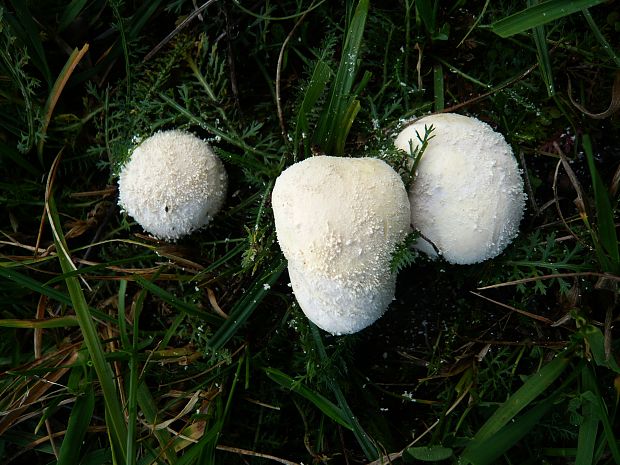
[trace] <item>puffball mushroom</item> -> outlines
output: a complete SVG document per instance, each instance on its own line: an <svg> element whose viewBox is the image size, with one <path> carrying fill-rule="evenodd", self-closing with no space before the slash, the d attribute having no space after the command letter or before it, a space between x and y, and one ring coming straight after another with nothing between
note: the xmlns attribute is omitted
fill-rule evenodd
<svg viewBox="0 0 620 465"><path fill-rule="evenodd" d="M432 125L434 129L418 165L409 193L411 208L411 224L424 236L416 242L416 247L430 256L437 256L435 250L425 238L431 241L447 261L458 264L472 264L497 256L517 235L525 204L524 186L519 169L511 149L501 134L494 131L489 125L474 118L456 114L444 113L420 118L401 132L395 140L396 147L409 152L411 142L414 149L422 146L418 136L423 139L426 126Z"/></svg>
<svg viewBox="0 0 620 465"><path fill-rule="evenodd" d="M316 156L290 166L276 180L272 195L272 203L278 241L287 260L291 284L299 305L309 319L322 329L335 334L354 333L370 325L383 314L394 297L396 275L390 271L391 256L396 244L403 240L409 229L409 203L406 190L400 177L389 165L378 159Z"/></svg>
<svg viewBox="0 0 620 465"><path fill-rule="evenodd" d="M212 217L220 210L225 198L227 187L227 176L224 166L206 142L191 134L180 130L170 130L156 133L142 142L133 152L129 160L122 168L119 179L119 205L142 226L144 230L159 238L170 240L174 240L208 224Z"/></svg>

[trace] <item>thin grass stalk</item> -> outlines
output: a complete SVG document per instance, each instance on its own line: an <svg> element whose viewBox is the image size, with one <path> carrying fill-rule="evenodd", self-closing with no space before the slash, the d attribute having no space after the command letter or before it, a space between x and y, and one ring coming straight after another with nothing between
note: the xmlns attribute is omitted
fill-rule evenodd
<svg viewBox="0 0 620 465"><path fill-rule="evenodd" d="M350 430L354 429L347 417L338 406L334 404L328 399L318 393L313 391L303 384L275 368L269 367L264 370L268 377L283 387L300 395L308 400L323 412L327 416L340 425L345 427Z"/></svg>
<svg viewBox="0 0 620 465"><path fill-rule="evenodd" d="M409 84L409 63L411 47L411 13L412 7L415 8L414 4L414 0L405 0L404 3L405 13L404 17L405 31L405 42L404 65L403 75L405 83ZM409 95L405 100L405 109L409 110ZM383 82L387 82L386 75L387 73L384 64L384 77ZM385 63L387 60L383 59Z"/></svg>
<svg viewBox="0 0 620 465"><path fill-rule="evenodd" d="M122 280L119 285L118 308L119 330L122 344L125 350L129 352L129 384L127 406L127 430L126 445L127 449L126 453L125 462L128 465L134 465L136 461L136 439L137 405L137 392L138 374L136 346L137 346L137 325L138 321L136 315L138 312L134 312L133 333L133 339L130 343L127 333L126 322L126 310L125 301L127 286L127 280ZM143 290L142 294L146 293Z"/></svg>
<svg viewBox="0 0 620 465"><path fill-rule="evenodd" d="M351 92L358 69L358 59L369 6L369 0L360 0L356 8L347 30L340 63L329 95L327 103L322 112L314 138L315 143L319 144L324 151L336 155L343 155L337 150L343 150L344 144L353 119L356 113L355 108L355 93Z"/></svg>
<svg viewBox="0 0 620 465"><path fill-rule="evenodd" d="M584 371L584 381L587 379L588 386L594 395L594 410L601 422L603 427L603 436L610 450L613 461L616 465L620 465L620 450L617 435L617 428L614 429L612 421L609 416L607 407L600 392L595 375L591 367L587 367Z"/></svg>
<svg viewBox="0 0 620 465"><path fill-rule="evenodd" d="M510 37L536 27L561 18L579 11L604 2L606 0L549 0L536 4L498 21L491 25L491 30L502 38Z"/></svg>
<svg viewBox="0 0 620 465"><path fill-rule="evenodd" d="M444 89L443 68L441 64L435 64L433 68L434 86L434 108L435 112L441 112L444 108Z"/></svg>
<svg viewBox="0 0 620 465"><path fill-rule="evenodd" d="M124 22L119 10L119 6L120 2L117 0L115 1L110 1L109 3L112 9L115 18L117 22L117 28L119 32L125 64L126 102L129 103L131 94L131 66L128 46Z"/></svg>
<svg viewBox="0 0 620 465"><path fill-rule="evenodd" d="M480 442L488 439L496 433L507 424L524 408L547 389L562 373L568 365L569 359L565 356L558 356L539 371L531 376L508 400L501 405L477 432L474 438L474 442Z"/></svg>
<svg viewBox="0 0 620 465"><path fill-rule="evenodd" d="M599 42L603 49L612 60L616 66L620 68L620 57L616 54L611 46L605 38L598 27L592 16L587 8L583 8L582 12L589 26L597 40Z"/></svg>
<svg viewBox="0 0 620 465"><path fill-rule="evenodd" d="M113 449L118 457L126 457L126 446L124 441L127 434L126 425L114 380L114 375L110 366L105 359L104 352L95 323L90 314L87 302L77 277L72 276L65 279L73 307L88 351L99 380L104 399L107 423ZM53 234L59 261L64 274L75 270L75 266L71 259L62 229L60 225L59 216L51 190L52 183L61 158L57 155L48 177L46 189L46 210Z"/></svg>
<svg viewBox="0 0 620 465"><path fill-rule="evenodd" d="M582 143L587 159L588 166L591 176L594 193L596 208L596 233L592 233L596 248L603 271L617 273L620 271L620 248L618 244L618 237L616 231L614 216L614 211L606 188L602 180L594 162L594 156L590 136L585 133Z"/></svg>
<svg viewBox="0 0 620 465"><path fill-rule="evenodd" d="M71 411L65 435L61 445L57 465L72 465L79 462L79 453L81 449L87 429L90 423L94 410L95 400L95 396L92 384L87 384L85 393L78 397Z"/></svg>
<svg viewBox="0 0 620 465"><path fill-rule="evenodd" d="M546 39L545 26L543 25L538 25L532 29L533 36L536 46L540 71L549 97L555 96L555 88L553 78L552 66ZM534 6L538 4L538 0L529 0L527 5Z"/></svg>
<svg viewBox="0 0 620 465"><path fill-rule="evenodd" d="M583 396L586 393L593 395L593 390L591 386L591 379L588 375L587 367L582 373L582 405L581 409L583 418L579 430L577 442L577 454L575 460L575 465L588 465L593 463L593 459L599 421L595 411L595 407L592 401L587 396Z"/></svg>
<svg viewBox="0 0 620 465"><path fill-rule="evenodd" d="M353 413L340 387L333 377L329 375L328 384L335 396L339 406L347 419L347 422L352 426L354 435L368 460L375 460L379 457L379 453L377 447L365 431L364 431L356 417ZM320 357L323 361L327 362L327 354L320 334L317 326L310 322L311 331Z"/></svg>

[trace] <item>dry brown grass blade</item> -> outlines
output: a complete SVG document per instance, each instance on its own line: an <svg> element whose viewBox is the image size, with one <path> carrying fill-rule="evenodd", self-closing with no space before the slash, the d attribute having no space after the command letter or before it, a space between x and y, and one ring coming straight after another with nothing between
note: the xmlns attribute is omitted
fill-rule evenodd
<svg viewBox="0 0 620 465"><path fill-rule="evenodd" d="M34 347L34 353L35 359L41 358L42 336L43 328L35 328L33 337L34 339L33 343ZM38 302L37 308L36 319L43 319L45 315L45 309L47 305L48 301L48 296L41 295Z"/></svg>
<svg viewBox="0 0 620 465"><path fill-rule="evenodd" d="M54 439L54 434L49 419L45 419L45 425L51 447L56 460L58 460L59 456L59 452L55 442Z"/></svg>
<svg viewBox="0 0 620 465"><path fill-rule="evenodd" d="M609 191L612 199L617 197L618 191L618 190L620 186L620 165L618 165L618 166L613 177L611 182Z"/></svg>
<svg viewBox="0 0 620 465"><path fill-rule="evenodd" d="M204 435L204 431L206 426L206 421L202 420L193 423L183 429L182 433L174 431L170 431L173 435L175 439L174 442L174 449L176 453L184 449L190 445L199 442L200 438Z"/></svg>
<svg viewBox="0 0 620 465"><path fill-rule="evenodd" d="M21 243L11 236L3 231L0 231L0 233L8 239L8 241L0 241L0 244L3 245L12 246L24 249L35 253L35 255L38 253L44 253L46 249L40 248L36 248L33 246L26 245ZM33 257L28 257L29 260Z"/></svg>
<svg viewBox="0 0 620 465"><path fill-rule="evenodd" d="M204 371L200 373L187 377L176 380L166 383L160 384L160 388L162 388L177 384L182 384L192 380L203 376L208 373L213 371L229 362L226 360L222 360ZM234 360L237 355L246 347L247 343L244 343L230 355L230 360ZM149 355L150 360L151 355Z"/></svg>
<svg viewBox="0 0 620 465"><path fill-rule="evenodd" d="M545 317L511 306L495 300L473 291L469 291L474 295L497 305L515 312L528 317L544 323L548 325L552 325L553 321Z"/></svg>
<svg viewBox="0 0 620 465"><path fill-rule="evenodd" d="M149 352L149 357L157 361L160 365L173 364L177 364L180 366L187 366L203 357L203 353L188 347L181 348L177 348L159 349Z"/></svg>
<svg viewBox="0 0 620 465"><path fill-rule="evenodd" d="M422 64L424 44L421 44L417 42L414 46L414 47L418 52L418 57L416 65L417 81L418 89L423 89L423 82L421 74L422 74Z"/></svg>
<svg viewBox="0 0 620 465"><path fill-rule="evenodd" d="M143 63L147 61L151 58L165 45L183 29L195 18L200 16L202 12L211 4L217 0L209 0L196 9L190 14L170 33L161 41L147 54L143 60Z"/></svg>
<svg viewBox="0 0 620 465"><path fill-rule="evenodd" d="M285 459L268 454L256 452L254 451L221 445L216 445L217 450L235 453L250 456L262 458L280 463L286 465L300 465L299 463L290 461Z"/></svg>
<svg viewBox="0 0 620 465"><path fill-rule="evenodd" d="M516 77L497 87L466 101L441 110L439 113L454 112L454 111L463 107L468 106L476 102L486 98L503 89L510 86L523 79L538 67L538 61Z"/></svg>
<svg viewBox="0 0 620 465"><path fill-rule="evenodd" d="M612 330L613 310L613 306L608 306L606 310L605 320L604 325L604 351L606 360L610 360L612 356ZM617 299L616 300L615 304L617 304ZM615 296L617 297L617 292Z"/></svg>
<svg viewBox="0 0 620 465"><path fill-rule="evenodd" d="M620 282L620 276L597 272L575 272L573 273L561 273L545 275L534 277L521 279L477 288L477 290L484 290L517 285L532 282L557 278L580 277L603 277L615 281Z"/></svg>
<svg viewBox="0 0 620 465"><path fill-rule="evenodd" d="M554 202L559 216L564 226L571 236L587 249L591 249L591 247L586 243L571 229L566 220L561 209L557 189L557 183L559 172L559 167L564 166L567 171L569 178L573 184L577 192L577 198L574 203L575 203L578 209L580 217L587 223L587 215L580 185L577 180L565 157L557 145L555 144L560 157L555 169L552 187L554 196Z"/></svg>
<svg viewBox="0 0 620 465"><path fill-rule="evenodd" d="M529 175L527 167L526 161L523 150L519 151L519 156L523 172L528 198L536 216L538 216L541 212L541 211L535 199L534 191L532 188Z"/></svg>
<svg viewBox="0 0 620 465"><path fill-rule="evenodd" d="M70 368L65 366L73 364L77 359L79 353L75 350L61 359L56 365L56 367L64 366L48 373L36 381L32 387L28 388L24 395L19 399L15 399L13 403L17 403L12 409L8 409L5 416L0 421L0 435L7 431L28 407L42 397L51 387L55 385L58 381Z"/></svg>
<svg viewBox="0 0 620 465"><path fill-rule="evenodd" d="M199 401L203 391L197 389L193 394L187 403L181 411L172 418L159 423L147 425L151 431L165 429L167 428L175 422L181 419L189 413L193 411L195 406Z"/></svg>
<svg viewBox="0 0 620 465"><path fill-rule="evenodd" d="M36 259L39 251L43 233L45 223L48 213L48 207L49 189L54 178L56 174L59 161L62 156L65 147L62 147L55 158L51 168L48 176L46 188L44 208L42 214L36 241L34 249L34 258Z"/></svg>
<svg viewBox="0 0 620 465"><path fill-rule="evenodd" d="M562 348L566 346L566 341L540 341L534 340L514 341L494 340L472 339L475 343L494 345L498 346L521 347L537 347L558 348Z"/></svg>
<svg viewBox="0 0 620 465"><path fill-rule="evenodd" d="M605 111L598 113L592 113L587 110L581 105L575 101L572 95L572 87L570 77L568 80L568 95L572 104L581 112L594 119L604 119L609 117L620 110L620 70L617 70L615 76L614 83L612 89L612 98L609 107Z"/></svg>
<svg viewBox="0 0 620 465"><path fill-rule="evenodd" d="M196 255L196 252L189 249L185 249L174 245L165 245L157 248L155 251L157 255L170 259L175 264L182 268L185 272L188 269L195 271L203 271L205 267L185 257L187 255Z"/></svg>
<svg viewBox="0 0 620 465"><path fill-rule="evenodd" d="M22 449L8 459L7 462L11 462L28 451L49 441L54 438L63 437L67 433L66 429L37 439L26 445L22 446ZM87 429L88 432L93 433L103 433L107 431L106 426L89 426Z"/></svg>
<svg viewBox="0 0 620 465"><path fill-rule="evenodd" d="M54 237L61 237L61 236L56 229L56 226L52 218L51 212L49 208L49 202L52 194L52 190L60 163L64 149L64 146L54 159L47 178L45 190L44 209L44 217L47 215ZM54 241L58 243L58 253L65 256L70 264L73 271L77 271L77 268L70 255L68 250L65 250L64 245L61 241ZM81 274L78 278L83 282L86 288L90 291L93 290ZM37 248L38 248L40 237L37 240Z"/></svg>
<svg viewBox="0 0 620 465"><path fill-rule="evenodd" d="M560 158L562 164L577 194L577 199L574 201L578 209L579 213L582 218L587 218L588 214L586 208L585 198L583 194L583 190L579 181L577 177L571 167L565 155L559 146L557 142L553 142L553 145Z"/></svg>
<svg viewBox="0 0 620 465"><path fill-rule="evenodd" d="M215 312L219 315L226 319L230 318L229 317L220 307L218 304L217 300L213 291L211 288L207 288L207 291L208 299Z"/></svg>
<svg viewBox="0 0 620 465"><path fill-rule="evenodd" d="M77 198L100 197L104 198L108 196L112 195L116 192L117 188L115 187L108 187L108 188L100 190L81 192L70 193L69 196L71 198Z"/></svg>

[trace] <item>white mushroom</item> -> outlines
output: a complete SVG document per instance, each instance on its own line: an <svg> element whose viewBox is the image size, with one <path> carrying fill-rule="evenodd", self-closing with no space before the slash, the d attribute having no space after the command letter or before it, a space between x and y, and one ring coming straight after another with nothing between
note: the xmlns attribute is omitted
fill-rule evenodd
<svg viewBox="0 0 620 465"><path fill-rule="evenodd" d="M119 179L119 205L147 231L157 237L169 240L174 240L206 225L219 210L224 202L227 188L227 177L224 166L205 141L191 134L177 130L156 133L142 142L133 152L130 159L122 168Z"/></svg>
<svg viewBox="0 0 620 465"><path fill-rule="evenodd" d="M434 130L419 163L415 177L409 190L409 197L411 205L411 223L424 237L432 242L447 261L459 264L472 264L497 256L517 235L525 204L523 181L511 149L501 134L494 131L489 125L474 118L455 114L446 113L427 116L417 120L398 135L395 142L396 147L409 152L411 142L414 149L421 146L420 139L424 138L425 126L433 126ZM437 255L430 242L420 238L415 246L432 257Z"/></svg>
<svg viewBox="0 0 620 465"><path fill-rule="evenodd" d="M292 165L277 178L272 195L272 202L278 241L287 260L292 287L299 305L310 320L326 331L337 334L357 332L371 324L383 314L394 297L396 275L390 271L391 256L396 244L403 240L409 229L409 203L406 191L399 175L383 161L369 158L349 158L317 156Z"/></svg>

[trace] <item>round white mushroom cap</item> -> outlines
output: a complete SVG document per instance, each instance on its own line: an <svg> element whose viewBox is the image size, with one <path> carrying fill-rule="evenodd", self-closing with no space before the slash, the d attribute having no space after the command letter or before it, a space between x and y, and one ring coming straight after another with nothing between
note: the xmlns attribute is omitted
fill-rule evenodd
<svg viewBox="0 0 620 465"><path fill-rule="evenodd" d="M177 130L169 130L156 133L142 142L133 152L128 162L123 166L119 178L119 205L148 232L159 238L170 240L174 240L208 224L212 217L220 210L225 198L227 187L227 176L224 166L206 142L191 134Z"/></svg>
<svg viewBox="0 0 620 465"><path fill-rule="evenodd" d="M396 276L389 270L394 247L402 241L409 230L409 203L406 191L399 175L383 161L369 158L346 158L326 156L317 156L292 165L281 174L276 181L272 196L272 202L278 241L287 260L292 287L302 311L319 327L334 334L352 333L367 327L383 314L394 296Z"/></svg>
<svg viewBox="0 0 620 465"><path fill-rule="evenodd" d="M420 118L401 132L395 140L396 147L409 152L411 142L414 149L420 146L425 133L425 126L433 126L432 136L421 158L409 192L411 207L411 224L426 238L432 242L447 261L458 264L474 264L499 255L518 233L519 224L522 218L525 204L524 186L517 163L509 146L502 135L494 131L489 125L474 118L456 114L444 113ZM431 244L422 238L417 241L416 247L431 256L437 255Z"/></svg>

